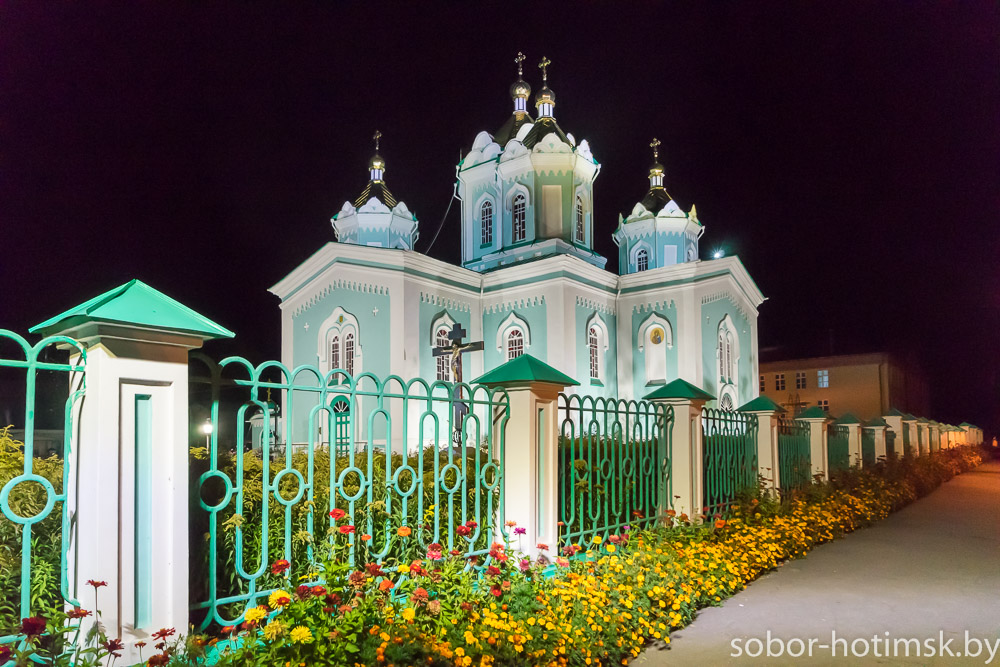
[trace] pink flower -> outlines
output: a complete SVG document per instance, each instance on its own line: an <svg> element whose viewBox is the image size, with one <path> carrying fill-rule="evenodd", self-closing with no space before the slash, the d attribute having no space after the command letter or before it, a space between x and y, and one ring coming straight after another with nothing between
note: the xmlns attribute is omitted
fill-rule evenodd
<svg viewBox="0 0 1000 667"><path fill-rule="evenodd" d="M522 527L516 527L514 530L514 534L517 535L525 535L526 533L526 528Z"/></svg>

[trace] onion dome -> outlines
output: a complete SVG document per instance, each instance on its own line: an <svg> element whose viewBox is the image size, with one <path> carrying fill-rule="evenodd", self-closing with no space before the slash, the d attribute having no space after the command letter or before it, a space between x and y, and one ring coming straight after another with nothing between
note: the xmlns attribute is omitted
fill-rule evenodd
<svg viewBox="0 0 1000 667"><path fill-rule="evenodd" d="M664 208L672 199L664 187L664 168L658 159L658 148L661 143L656 137L649 145L653 150L654 162L650 168L649 175L650 188L648 192L641 202L646 209L655 214Z"/></svg>
<svg viewBox="0 0 1000 667"><path fill-rule="evenodd" d="M555 97L554 93L547 85L547 67L552 63L548 58L544 57L538 66L542 71L543 85L536 95L535 100L535 104L540 117L552 117L555 103Z"/></svg>
<svg viewBox="0 0 1000 667"><path fill-rule="evenodd" d="M395 207L398 202L389 190L384 180L385 162L383 157L378 153L380 140L382 135L380 131L376 131L373 137L376 145L376 152L369 162L369 181L354 203L355 207L359 207L365 204L370 198L376 198L390 208Z"/></svg>
<svg viewBox="0 0 1000 667"><path fill-rule="evenodd" d="M525 59L524 53L519 52L515 60L518 67L518 79L510 86L510 94L515 104L515 112L522 112L526 111L526 103L531 93L531 87L523 78L522 63Z"/></svg>

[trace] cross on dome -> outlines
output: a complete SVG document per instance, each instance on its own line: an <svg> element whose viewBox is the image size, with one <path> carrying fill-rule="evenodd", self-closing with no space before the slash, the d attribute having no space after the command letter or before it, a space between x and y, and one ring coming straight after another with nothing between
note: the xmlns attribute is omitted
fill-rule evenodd
<svg viewBox="0 0 1000 667"><path fill-rule="evenodd" d="M526 57L522 52L518 52L518 53L514 60L517 65L518 69L518 75L520 79L523 75L522 64Z"/></svg>
<svg viewBox="0 0 1000 667"><path fill-rule="evenodd" d="M543 83L547 81L547 67L552 64L550 60L546 57L544 55L542 59L537 66L542 70Z"/></svg>
<svg viewBox="0 0 1000 667"><path fill-rule="evenodd" d="M376 153L379 149L379 145L380 139L382 137L382 133L378 130L376 130L373 136L373 139L375 143L376 151Z"/></svg>
<svg viewBox="0 0 1000 667"><path fill-rule="evenodd" d="M376 153L372 158L369 165L370 175L370 180L374 182L382 182L385 168L384 159L378 153L380 144L380 140L383 135L379 130L376 130L372 138L375 143Z"/></svg>
<svg viewBox="0 0 1000 667"><path fill-rule="evenodd" d="M653 141L649 145L653 150L654 162L658 161L658 148L661 143L658 139L654 137Z"/></svg>
<svg viewBox="0 0 1000 667"><path fill-rule="evenodd" d="M535 99L536 108L538 109L539 118L552 118L555 101L555 97L553 92L547 85L547 68L553 63L544 55L542 59L537 66L542 70L543 86L538 92Z"/></svg>

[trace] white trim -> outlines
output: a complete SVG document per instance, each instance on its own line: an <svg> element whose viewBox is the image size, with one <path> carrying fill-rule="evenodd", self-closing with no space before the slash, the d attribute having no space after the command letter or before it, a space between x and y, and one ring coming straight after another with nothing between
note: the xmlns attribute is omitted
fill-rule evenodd
<svg viewBox="0 0 1000 667"><path fill-rule="evenodd" d="M641 250L645 249L647 253L647 271L656 267L651 264L655 258L653 248L647 241L640 239L633 246L629 254L629 268L634 270L637 274L639 271L637 265L637 258L638 254Z"/></svg>
<svg viewBox="0 0 1000 667"><path fill-rule="evenodd" d="M516 329L521 331L524 343L524 352L527 352L530 347L530 329L526 321L512 311L501 323L497 329L496 342L497 350L503 353L505 362L507 355L507 338L511 330Z"/></svg>
<svg viewBox="0 0 1000 667"><path fill-rule="evenodd" d="M638 331L637 350L643 352L648 331L652 326L657 325L661 326L664 330L667 349L672 349L673 345L673 331L669 321L653 311L640 325Z"/></svg>
<svg viewBox="0 0 1000 667"><path fill-rule="evenodd" d="M669 321L654 312L649 315L640 325L637 331L638 339L636 343L636 348L643 356L643 365L645 372L646 383L667 381L667 372L666 351L673 348L673 332ZM664 332L664 343L667 349L663 351L663 359L654 358L655 346L651 345L647 348L646 343L651 330L656 327L662 328Z"/></svg>
<svg viewBox="0 0 1000 667"><path fill-rule="evenodd" d="M584 330L584 339L587 352L586 370L588 377L603 382L607 375L607 368L606 355L609 348L609 331L607 326L603 319L596 311L586 322ZM597 336L598 351L597 358L597 377L590 376L590 330L595 329Z"/></svg>
<svg viewBox="0 0 1000 667"><path fill-rule="evenodd" d="M454 326L455 322L445 310L433 321L429 332L430 336L430 343L432 347L437 345L436 340L436 333L442 327L449 330Z"/></svg>
<svg viewBox="0 0 1000 667"><path fill-rule="evenodd" d="M338 306L322 324L317 331L318 357L320 364L327 372L334 369L329 367L330 359L329 351L333 336L336 335L340 337L341 352L341 367L346 369L347 365L346 352L346 337L348 333L354 333L354 346L353 373L354 377L362 372L362 348L360 334L360 329L357 318L352 314ZM343 322L337 321L343 316Z"/></svg>

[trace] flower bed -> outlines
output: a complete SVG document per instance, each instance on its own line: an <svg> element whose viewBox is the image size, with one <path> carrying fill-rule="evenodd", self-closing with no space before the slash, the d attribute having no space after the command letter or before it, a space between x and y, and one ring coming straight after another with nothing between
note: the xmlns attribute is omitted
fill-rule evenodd
<svg viewBox="0 0 1000 667"><path fill-rule="evenodd" d="M542 665L627 664L653 639L668 642L670 632L689 623L699 608L719 603L783 560L805 555L812 547L872 523L925 494L944 481L980 463L973 449L953 449L914 459L885 462L872 471L848 470L828 483L813 485L781 502L767 495L748 496L725 518L702 524L669 513L661 527L611 536L534 563L522 559L511 544L494 544L487 560L470 559L433 544L417 558L405 562L374 564L355 571L339 555L350 531L334 531L326 556L305 578L321 577L323 584L303 584L290 576L290 563L275 562L270 577L277 590L245 613L242 625L222 629L222 636L210 641L210 661L223 666L276 665ZM163 649L176 664L200 664L201 637ZM345 517L335 517L346 528Z"/></svg>

